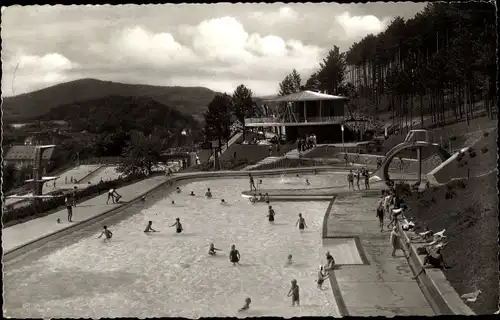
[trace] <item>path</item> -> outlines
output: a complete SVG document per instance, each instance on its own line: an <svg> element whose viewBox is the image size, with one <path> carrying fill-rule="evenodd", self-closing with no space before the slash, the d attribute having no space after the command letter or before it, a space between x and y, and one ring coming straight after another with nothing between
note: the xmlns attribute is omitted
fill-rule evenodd
<svg viewBox="0 0 500 320"><path fill-rule="evenodd" d="M67 221L67 212L65 208L43 217L34 219L2 229L2 246L5 253L17 247L39 238L66 228L69 224ZM107 193L105 193L78 204L73 209L73 218L74 222L85 220L99 215L113 208L119 206L119 204L112 204L106 205ZM122 196L123 201L128 201L155 188L168 180L166 176L157 176L117 189ZM57 218L61 218L62 223L58 224L56 222Z"/></svg>
<svg viewBox="0 0 500 320"><path fill-rule="evenodd" d="M282 156L277 157L275 156L267 157L260 161L255 164L246 166L243 170L250 170L254 168L258 167L262 165L276 162L282 159L297 159L305 157L305 155L315 149L313 148L312 148L303 152L302 153L300 157L299 154L296 148L293 149Z"/></svg>
<svg viewBox="0 0 500 320"><path fill-rule="evenodd" d="M434 313L416 281L412 279L413 275L406 259L400 250L394 258L390 256L392 249L389 243L389 231L380 232L374 208L379 197L367 198L358 193L336 199L327 221L327 228L326 237L342 237L359 236L362 247L369 265L344 265L334 272L346 310L349 316L408 316L412 315L427 316L432 316ZM324 241L328 243L329 238Z"/></svg>

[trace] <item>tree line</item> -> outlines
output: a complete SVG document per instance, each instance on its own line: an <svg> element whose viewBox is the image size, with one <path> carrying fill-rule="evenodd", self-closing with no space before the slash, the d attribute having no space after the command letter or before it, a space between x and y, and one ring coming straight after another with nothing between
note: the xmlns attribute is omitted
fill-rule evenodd
<svg viewBox="0 0 500 320"><path fill-rule="evenodd" d="M491 4L476 2L468 3L430 3L412 18L407 20L400 17L394 18L385 31L375 35L371 34L354 44L345 52L341 52L335 45L321 62L317 71L312 74L303 85L296 70L287 75L279 85L279 94L284 95L306 89L340 95L348 96L347 111L351 116L357 113L376 116L380 111L391 111L394 124L399 125L407 123L409 129L413 128L411 118L420 117L420 125L424 124L424 117L428 116L434 125L442 125L450 113L457 120L469 120L472 116L474 102L483 101L489 118L493 118L496 111L496 37L495 10Z"/></svg>

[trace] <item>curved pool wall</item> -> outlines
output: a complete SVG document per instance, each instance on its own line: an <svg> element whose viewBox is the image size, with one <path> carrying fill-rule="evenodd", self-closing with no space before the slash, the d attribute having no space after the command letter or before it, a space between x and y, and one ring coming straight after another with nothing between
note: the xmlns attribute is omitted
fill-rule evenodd
<svg viewBox="0 0 500 320"><path fill-rule="evenodd" d="M260 244L263 248L255 250L247 247L242 254L243 256L254 255L251 259L257 262L255 267L251 263L247 266L243 266L241 270L246 269L252 269L265 267L267 268L265 272L259 272L253 276L257 286L263 292L256 291L252 292L252 283L245 280L240 283L245 282L244 286L246 289L239 290L243 293L241 294L248 292L248 294L257 299L255 305L254 314L249 314L249 316L270 315L282 316L284 315L288 316L301 315L339 315L339 314L335 305L335 298L334 298L331 290L327 290L318 295L314 284L314 280L317 266L321 259L323 252L320 252L321 248L321 230L324 214L328 205L328 202L315 203L311 202L308 203L304 202L300 203L291 203L287 209L280 210L280 203L274 203L273 205L277 206L278 216L282 216L279 219L286 220L284 215L288 216L289 214L281 211L288 211L293 216L287 217L290 221L284 223L293 225L296 218L295 210L302 210L307 212L308 209L316 213L314 219L310 213L308 217L314 221L307 221L311 224L310 228L314 229L304 234L302 238L298 236L297 230L291 226L282 226L277 223L276 228L282 231L268 237L274 241L265 241ZM18 295L20 297L25 296L26 300L31 294L34 298L36 296L45 301L49 300L53 298L61 303L64 303L58 300L58 292L54 292L52 289L52 283L57 286L57 284L62 285L68 277L74 277L71 283L75 283L75 286L64 286L63 292L72 298L65 302L76 308L81 308L81 303L79 295L85 295L86 291L78 288L78 285L85 286L86 280L89 283L93 284L92 288L98 288L94 290L90 289L90 291L98 291L100 294L107 295L111 294L98 283L100 282L108 283L110 285L119 286L118 283L122 282L125 284L129 283L134 276L139 270L144 269L144 265L140 269L134 267L134 261L138 263L141 261L133 260L127 262L131 271L134 268L135 272L111 272L105 280L103 275L92 267L93 263L98 265L102 259L107 260L106 256L113 257L113 254L108 252L107 256L104 252L102 257L99 259L95 252L86 257L85 254L87 249L90 250L96 250L95 245L102 242L95 240L90 240L89 236L96 232L97 226L94 225L99 222L102 223L104 222L109 225L116 225L110 227L116 234L120 234L120 228L116 224L120 225L131 219L133 220L137 217L141 210L147 209L148 210L157 203L163 201L163 206L171 200L164 198L171 196L175 198L176 194L167 194L172 191L173 191L169 185L165 186L157 188L147 194L146 202L138 201L121 207L122 213L106 217L100 217L104 219L99 221L94 220L92 224L93 225L81 226L80 230L73 232L70 237L65 237L61 233L59 239L53 241L48 245L43 246L39 244L39 249L31 252L17 259L11 260L6 267L13 270L12 265L20 265L19 269L28 269L33 268L33 272L40 264L44 265L39 261L35 261L35 263L27 266L21 266L27 260L33 261L37 259L51 259L56 264L49 265L45 265L44 270L54 268L59 269L59 271L55 270L47 270L47 272L41 274L29 273L32 271L24 271L28 273L22 274L23 271L21 271L19 282L25 279L31 279L26 281L30 282L30 285L40 286L39 290L30 290L30 295L23 294L22 289ZM284 250L278 248L274 249L270 248L273 244L278 244L282 245L284 244L291 245L290 249L285 249L285 251L295 251L297 264L294 277L298 279L303 291L303 296L305 301L309 300L310 304L308 307L306 302L304 303L304 307L300 312L290 313L288 306L288 299L284 299L283 303L287 306L283 309L283 305L273 310L269 308L269 306L261 306L260 308L261 314L259 314L258 305L259 296L267 296L267 292L272 293L268 290L275 291L279 288L279 292L288 290L288 283L290 279L286 278L295 272L288 270L283 270L282 265L284 261L277 259L275 254L269 254L264 255L266 261L259 261L260 257L259 253L269 250L279 252ZM27 310L31 310L31 314L25 314L23 315L39 317L45 314L41 311L46 307L50 308L50 300L48 306L42 302L41 304L34 303L31 299L31 306L29 302L22 306ZM187 183L190 183L194 185L198 184L198 188L195 193L199 194L203 193L205 186L211 184L205 181L207 177L200 177L193 179L192 177L188 180L185 179L181 181L181 187ZM265 213L267 210L267 205L263 204L253 206L245 201L245 205L238 204L238 211L245 211L240 209L246 205L249 208L263 207L257 210L259 224L261 220L265 223L266 227L268 226L266 222ZM227 312L229 307L225 306L222 310L213 310L209 312L214 316L233 315ZM74 250L73 254L67 255L68 251L71 251L71 247L81 245L81 243L86 241L88 242L77 255ZM252 237L256 238L261 233L265 233L264 230L260 230L258 225L250 225L250 230L256 232ZM152 313L142 310L147 313L140 313L138 309L138 313L133 316L161 316L161 313L152 312ZM86 266L92 270L89 272L78 270L77 266L87 263L87 262L91 264ZM239 308L240 300L244 299L238 295L237 300L227 303L233 307L230 308L236 308L235 303ZM102 316L103 314L102 310L97 314L93 314L88 310L81 310L87 316ZM47 281L51 284L51 290L40 291L43 287L43 283ZM185 262L180 262L176 268L180 272L185 272L184 267L186 266ZM305 256L312 252L316 257L310 257L305 261L301 261L301 256ZM140 229L139 233L143 237L142 230L144 227L142 220L136 227ZM194 265L203 264L205 260L204 256L202 260L197 256L198 261L194 261ZM280 173L276 174L275 171L272 175L268 174L267 177L274 176L274 180L278 181ZM134 246L138 248L137 243L130 239L129 238L131 248L129 249L133 250ZM244 175L240 174L239 176L243 178L238 184L238 189L246 180ZM196 284L196 287L203 287L203 283L202 279L196 279L202 282ZM72 269L76 273L72 276L71 276L66 269ZM218 268L225 268L226 260L225 254L222 261L224 261L223 266L219 266ZM271 284L271 286L266 289L266 285L259 285L259 282ZM189 317L193 316L197 316L195 310L193 314L185 314L183 315ZM240 201L244 201L241 197L238 190L235 190ZM218 176L214 178L224 179L228 179L228 176ZM256 178L265 176L259 173L257 174L253 173ZM120 241L118 236L115 241L111 241L109 245ZM204 271L210 269L210 264L203 267ZM115 314L113 313L108 316L122 316L125 314ZM183 188L183 194L187 195L190 190L186 189L185 191ZM205 246L207 239L198 239L203 242L203 246ZM193 241L194 237L190 237L187 234L188 241ZM232 265L227 272L234 272ZM205 302L200 299L197 303L200 305ZM280 266L271 267L267 267L272 265L278 263ZM247 212L245 217L250 217L251 212ZM225 221L219 221L218 225L223 225ZM217 193L217 187L213 192L215 197ZM122 252L121 255L127 256L127 252ZM69 268L63 268L63 266L68 264ZM186 198L185 201L191 201L191 198ZM203 199L204 203L211 200ZM200 182L203 186L203 188L199 188ZM306 240L307 237L312 237L313 239ZM205 286L210 286L210 283L205 283ZM153 304L156 309L160 306ZM282 239L278 241L279 237L286 237ZM203 253L205 254L206 248L203 248ZM273 279L279 282L277 283L273 283ZM53 304L52 308L57 308L57 306ZM61 251L67 253L62 255L61 256ZM237 277L242 275L235 274L236 279ZM179 187L179 182L174 185ZM116 247L117 253L121 252ZM230 219L226 215L224 219ZM170 233L169 230L165 230L166 233ZM308 265L309 261L311 261L312 265ZM196 309L194 305L190 309ZM174 311L170 313L176 314L177 312ZM203 317L208 314L202 313ZM135 293L139 296L142 296L137 292ZM196 293L191 292L192 295L196 295ZM164 295L163 300L168 297ZM161 226L162 230L167 229ZM228 250L223 246L224 251ZM265 279L260 279L263 275ZM7 306L9 305L9 301L7 300ZM182 300L177 302L182 304ZM128 240L127 242L127 248L129 245ZM181 295L178 291L177 296ZM159 229L161 227L157 226L155 227ZM152 284L150 285L154 287L156 285ZM109 299L110 301L114 301L114 299ZM50 315L45 313L46 317ZM285 174L290 173L288 170ZM111 210L111 211L116 213L115 210ZM249 273L248 270L243 272ZM104 267L101 271L105 271ZM215 276L215 272L211 272ZM221 277L220 273L217 277ZM135 277L140 278L136 274ZM142 295L146 295L143 291ZM190 209L195 210L195 207ZM114 294L119 295L119 292ZM66 315L71 317L71 314ZM160 240L156 239L156 241L162 241ZM165 283L165 281L161 281L160 282ZM12 281L10 285L12 288ZM221 294L214 294L217 296ZM78 263L79 259L82 260ZM306 219L308 216L306 213ZM237 225L235 229L238 229ZM246 228L248 226L242 226ZM271 232L268 229L267 232ZM303 252L300 250L306 250ZM134 294L132 291L130 294ZM128 312L127 315L131 315ZM6 280L9 281L8 277ZM118 287L116 290L119 291ZM114 298L119 298L118 296Z"/></svg>

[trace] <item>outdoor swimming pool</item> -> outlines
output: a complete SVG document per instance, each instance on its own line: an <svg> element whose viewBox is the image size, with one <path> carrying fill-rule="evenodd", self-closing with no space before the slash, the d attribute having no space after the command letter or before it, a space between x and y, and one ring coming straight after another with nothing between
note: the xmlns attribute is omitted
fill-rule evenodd
<svg viewBox="0 0 500 320"><path fill-rule="evenodd" d="M4 268L4 311L8 317L159 317L163 316L195 318L205 316L339 316L330 284L326 282L323 291L317 289L315 281L320 263L325 263L321 234L323 218L329 202L281 202L271 203L276 212L276 224L270 225L267 220L267 204L260 203L253 205L241 196L241 191L248 189L248 178L196 181L181 186L182 193L165 194L163 199L129 218L108 227L115 234L109 243L96 239L101 230L95 229L77 242L60 248L38 259ZM312 188L342 185L346 174L326 174L296 177L290 176L262 177L264 188L305 188L305 177L309 178ZM291 308L291 299L286 296L293 278L298 281L301 293L301 307ZM228 254L231 244L235 244L241 255L241 266L234 267L229 261ZM294 226L299 212L303 212L308 228L303 234ZM216 257L207 256L208 245L212 242L223 251ZM174 228L169 228L179 216L185 229L182 234L176 234ZM153 220L153 228L161 232L146 235L142 232L149 220ZM253 300L249 311L237 313L247 296ZM285 264L288 253L293 255L294 264L286 268ZM203 196L209 186L214 196L208 200ZM220 203L221 197L228 201L227 206ZM188 196L191 189L197 196Z"/></svg>

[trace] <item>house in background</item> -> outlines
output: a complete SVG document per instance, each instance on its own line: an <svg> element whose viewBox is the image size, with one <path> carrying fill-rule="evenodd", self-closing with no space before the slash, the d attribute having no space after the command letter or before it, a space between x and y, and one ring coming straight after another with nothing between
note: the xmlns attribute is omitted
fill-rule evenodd
<svg viewBox="0 0 500 320"><path fill-rule="evenodd" d="M19 169L28 167L32 167L34 164L34 160L35 150L36 146L32 145L14 145L7 151L3 158L4 165L12 165ZM59 155L59 151L57 147L46 150L42 155L42 164L43 172L48 172L53 169L56 164L56 159Z"/></svg>

